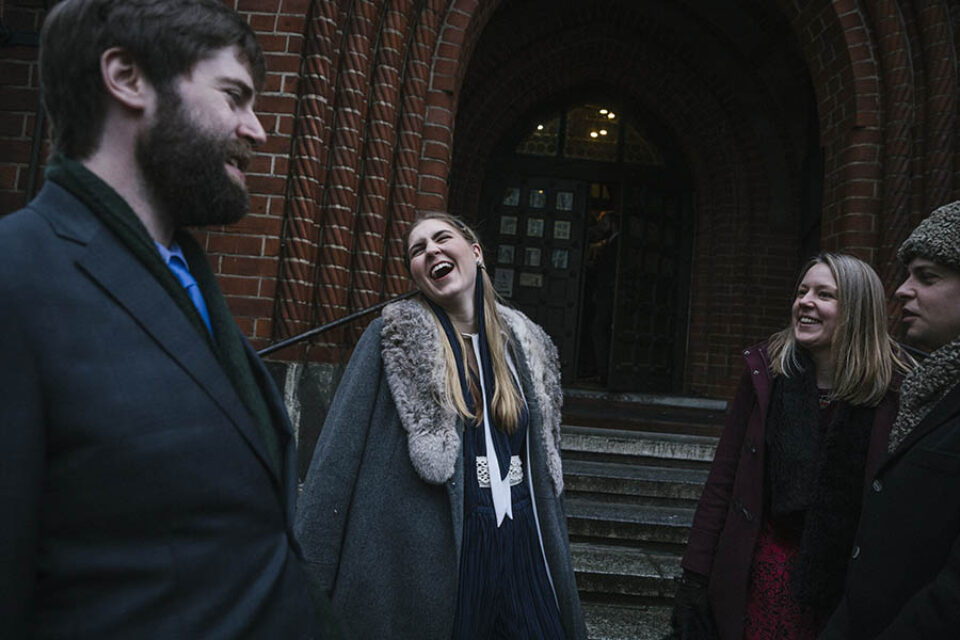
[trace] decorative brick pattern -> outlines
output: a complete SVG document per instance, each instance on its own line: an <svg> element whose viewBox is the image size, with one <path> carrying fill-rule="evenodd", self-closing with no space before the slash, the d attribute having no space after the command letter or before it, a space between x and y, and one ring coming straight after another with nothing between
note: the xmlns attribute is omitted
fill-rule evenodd
<svg viewBox="0 0 960 640"><path fill-rule="evenodd" d="M317 171L320 149L300 140L311 135L305 128L295 140L290 213L283 240L282 274L274 333L279 338L304 325L330 321L409 288L399 242L417 207L443 208L446 188L421 172L421 151L424 135L450 140L450 125L443 131L442 109L435 108L446 94L436 91L428 98L431 63L447 2L432 0L412 2L391 4L357 2L340 11L349 15L341 30L340 40L347 49L335 52L339 61L336 88L325 102L334 106L324 114L331 119L327 163L318 179L322 185L308 201L297 191L305 176ZM300 97L304 111L310 110L321 95L305 83ZM326 335L323 342L334 350L344 335ZM319 47L308 55L331 60L331 53ZM303 264L312 267L312 277L296 277ZM332 46L332 38L316 42Z"/></svg>
<svg viewBox="0 0 960 640"><path fill-rule="evenodd" d="M909 231L919 203L912 199L913 184L917 178L914 161L919 141L912 135L922 114L917 114L916 103L917 74L923 71L915 69L909 55L908 24L904 9L891 0L874 1L871 11L875 17L878 41L880 45L880 66L885 90L882 96L884 109L883 136L885 162L883 169L883 206L882 219L889 222L881 229L877 228L878 219L862 220L858 226L880 235L876 264L884 265L882 276L887 283L896 279L895 251L899 243ZM846 166L847 178L851 181L856 180L850 174L854 167Z"/></svg>
<svg viewBox="0 0 960 640"><path fill-rule="evenodd" d="M340 49L349 0L338 2L313 3L306 24L304 53L300 75L296 84L299 100L293 128L295 134L292 147L281 247L282 253L274 311L273 335L291 335L310 329L314 320L313 292L317 274L317 254L322 226L318 212L325 196L326 172L330 158L328 152L334 124L334 97L340 69Z"/></svg>
<svg viewBox="0 0 960 640"><path fill-rule="evenodd" d="M199 232L240 328L260 347L409 289L401 239L417 208L447 209L481 218L480 195L496 146L516 133L538 108L582 96L592 86L627 98L632 112L645 114L684 159L696 202L685 392L725 398L739 369L739 348L783 326L799 259L800 220L808 217L802 197L811 185L804 172L818 143L823 153L821 247L849 251L873 262L892 291L898 276L894 250L913 225L933 207L960 197L959 87L960 6L950 0L778 0L768 6L738 5L736 18L744 30L768 35L748 43L722 36L724 15L712 15L695 3L666 3L654 15L641 2L556 0L550 4L486 0L224 0L250 21L266 51L269 74L256 108L269 135L250 168L251 214L237 225ZM38 103L35 46L2 46L0 70L0 215L24 205L31 176L42 176L42 166L30 168ZM341 361L357 335L355 326L281 357ZM43 0L0 2L4 27L35 34L43 18Z"/></svg>
<svg viewBox="0 0 960 640"><path fill-rule="evenodd" d="M420 203L418 189L419 166L423 158L424 141L423 136L424 114L429 75L429 62L433 56L446 2L442 0L421 0L417 26L410 41L402 91L400 125L394 157L394 178L391 190L390 215L387 226L388 232L385 238L384 290L387 295L392 296L409 290L411 285L405 266L405 249L402 245L402 238Z"/></svg>

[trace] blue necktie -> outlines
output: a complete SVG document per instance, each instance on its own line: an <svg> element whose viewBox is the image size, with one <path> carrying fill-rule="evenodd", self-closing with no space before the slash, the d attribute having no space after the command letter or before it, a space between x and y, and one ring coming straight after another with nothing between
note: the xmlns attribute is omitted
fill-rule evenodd
<svg viewBox="0 0 960 640"><path fill-rule="evenodd" d="M202 294L196 281L190 272L186 264L179 255L173 254L168 257L167 265L171 270L187 293L204 322L211 336L213 336L212 326L210 320L208 311Z"/></svg>

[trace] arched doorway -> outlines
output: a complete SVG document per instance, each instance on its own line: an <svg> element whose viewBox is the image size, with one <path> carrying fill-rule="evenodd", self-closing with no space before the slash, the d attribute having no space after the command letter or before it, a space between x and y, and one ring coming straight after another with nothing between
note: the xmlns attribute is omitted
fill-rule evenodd
<svg viewBox="0 0 960 640"><path fill-rule="evenodd" d="M651 132L666 130L639 111L625 112L613 100L573 100L563 106L543 109L508 135L489 164L481 198L481 226L488 251L487 262L499 293L546 329L558 346L565 384L598 387L617 391L678 392L682 387L688 316L693 200L687 172L673 142Z"/></svg>

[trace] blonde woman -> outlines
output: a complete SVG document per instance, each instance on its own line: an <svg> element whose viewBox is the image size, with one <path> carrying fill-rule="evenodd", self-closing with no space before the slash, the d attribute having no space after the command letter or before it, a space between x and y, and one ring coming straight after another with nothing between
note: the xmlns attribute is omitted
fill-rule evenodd
<svg viewBox="0 0 960 640"><path fill-rule="evenodd" d="M905 368L887 331L884 290L876 274L868 264L848 255L823 253L806 264L799 279L788 326L760 345L743 350L746 367L697 510L685 555L673 618L675 637L737 639L816 638L840 598L864 492L884 452L890 428L897 411L896 385Z"/></svg>
<svg viewBox="0 0 960 640"><path fill-rule="evenodd" d="M572 569L563 507L559 439L561 396L557 351L543 330L520 313L497 303L476 234L460 220L445 213L426 213L411 224L404 241L409 271L422 296L389 305L362 337L345 372L319 438L299 506L297 529L314 586L329 595L354 638L457 638L578 639L586 636Z"/></svg>

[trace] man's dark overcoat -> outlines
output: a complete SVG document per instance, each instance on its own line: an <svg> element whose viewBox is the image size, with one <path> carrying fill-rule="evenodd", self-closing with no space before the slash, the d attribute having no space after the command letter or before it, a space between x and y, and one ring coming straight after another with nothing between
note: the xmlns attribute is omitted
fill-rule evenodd
<svg viewBox="0 0 960 640"><path fill-rule="evenodd" d="M827 627L824 638L903 640L926 638L960 638L960 386L945 396L882 464L876 474L865 502L848 572L846 595Z"/></svg>
<svg viewBox="0 0 960 640"><path fill-rule="evenodd" d="M84 204L62 187L49 181L28 208L0 219L0 514L0 634L5 638L305 638L311 634L313 608L292 532L295 492L294 443L278 392L247 344L252 367L279 432L281 469L273 467L255 424L207 341L148 270Z"/></svg>

